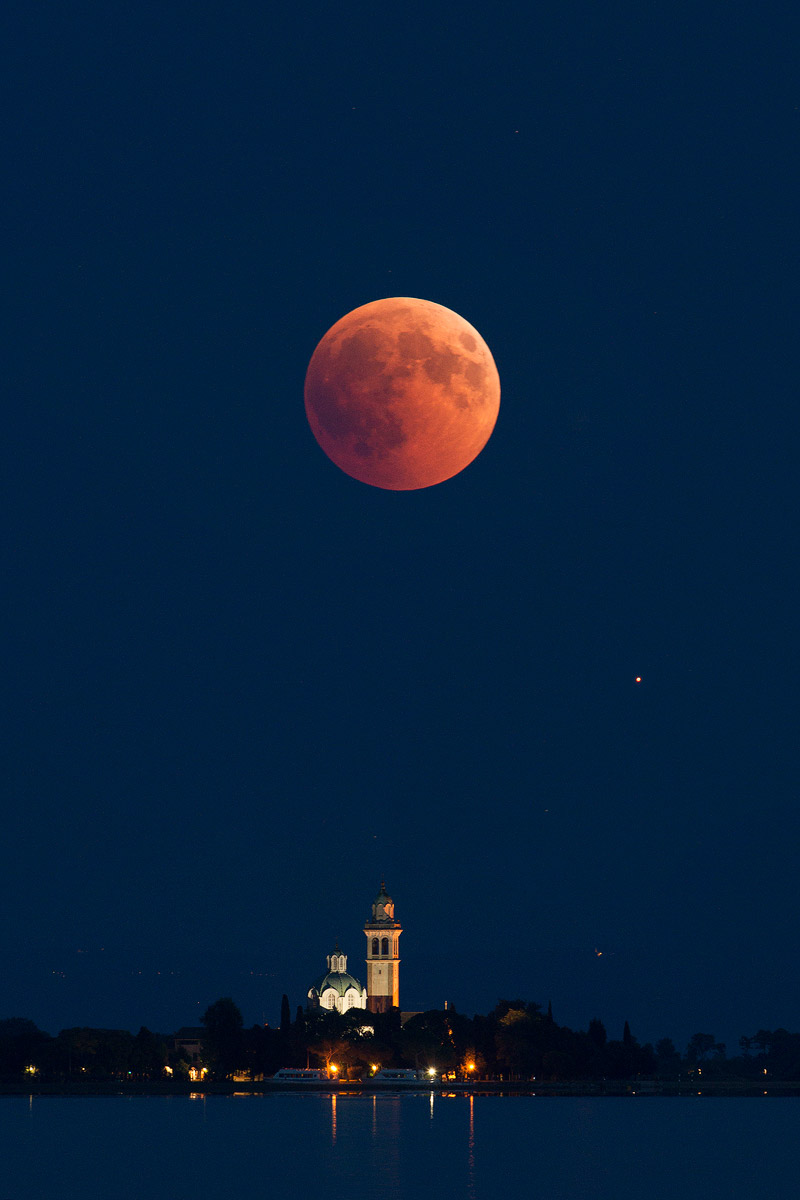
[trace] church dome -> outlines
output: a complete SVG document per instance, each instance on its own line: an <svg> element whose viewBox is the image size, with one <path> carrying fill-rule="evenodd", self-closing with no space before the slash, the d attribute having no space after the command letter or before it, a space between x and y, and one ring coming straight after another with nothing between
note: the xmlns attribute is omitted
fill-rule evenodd
<svg viewBox="0 0 800 1200"><path fill-rule="evenodd" d="M365 1008L367 1001L366 988L353 976L347 972L347 957L339 951L337 946L333 954L328 956L328 971L317 979L308 991L308 1001L312 1005L344 1012L352 1008Z"/></svg>
<svg viewBox="0 0 800 1200"><path fill-rule="evenodd" d="M327 989L333 989L339 997L344 997L348 989L352 988L359 992L363 991L363 985L353 976L345 972L328 972L318 978L312 986L311 991L316 991L320 997Z"/></svg>

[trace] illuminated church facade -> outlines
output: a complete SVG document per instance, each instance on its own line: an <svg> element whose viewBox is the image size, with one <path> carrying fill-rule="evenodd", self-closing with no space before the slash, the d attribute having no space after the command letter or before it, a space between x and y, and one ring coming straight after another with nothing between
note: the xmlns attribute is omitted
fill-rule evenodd
<svg viewBox="0 0 800 1200"><path fill-rule="evenodd" d="M394 903L382 880L380 891L372 905L371 919L365 922L367 979L366 987L347 971L347 956L340 952L337 945L332 954L327 956L328 971L317 980L308 991L308 1007L319 1007L344 1013L354 1008L365 1009L374 1013L388 1012L392 1007L399 1007L399 937L403 929L396 919Z"/></svg>

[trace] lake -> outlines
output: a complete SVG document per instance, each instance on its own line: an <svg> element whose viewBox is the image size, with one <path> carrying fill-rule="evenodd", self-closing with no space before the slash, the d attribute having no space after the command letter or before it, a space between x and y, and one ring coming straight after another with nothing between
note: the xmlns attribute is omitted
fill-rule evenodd
<svg viewBox="0 0 800 1200"><path fill-rule="evenodd" d="M189 1097L0 1097L0 1200L54 1200L74 1196L104 1200L216 1200L233 1196L293 1197L324 1196L386 1200L533 1198L544 1200L692 1200L700 1198L781 1200L798 1195L797 1143L800 1130L800 1098L596 1098L422 1094L344 1095L283 1093L266 1095Z"/></svg>

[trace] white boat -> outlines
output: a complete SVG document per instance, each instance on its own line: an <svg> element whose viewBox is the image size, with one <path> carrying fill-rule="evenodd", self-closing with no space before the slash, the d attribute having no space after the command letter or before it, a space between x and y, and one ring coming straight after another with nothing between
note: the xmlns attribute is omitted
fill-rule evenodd
<svg viewBox="0 0 800 1200"><path fill-rule="evenodd" d="M433 1084L434 1079L429 1072L406 1069L385 1068L380 1070L370 1077L368 1082L391 1084L397 1086L416 1086Z"/></svg>
<svg viewBox="0 0 800 1200"><path fill-rule="evenodd" d="M329 1078L327 1072L321 1069L299 1068L282 1068L272 1076L273 1080L288 1082L328 1082Z"/></svg>

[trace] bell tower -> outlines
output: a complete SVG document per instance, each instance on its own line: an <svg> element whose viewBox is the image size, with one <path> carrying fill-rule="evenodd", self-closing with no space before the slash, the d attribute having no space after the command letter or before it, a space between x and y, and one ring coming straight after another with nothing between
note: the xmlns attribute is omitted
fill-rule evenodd
<svg viewBox="0 0 800 1200"><path fill-rule="evenodd" d="M386 891L385 882L381 881L381 889L372 906L372 918L365 923L364 930L367 940L367 1009L372 1012L387 1012L393 1007L399 1007L399 937L402 932L401 924L395 920L394 903Z"/></svg>

